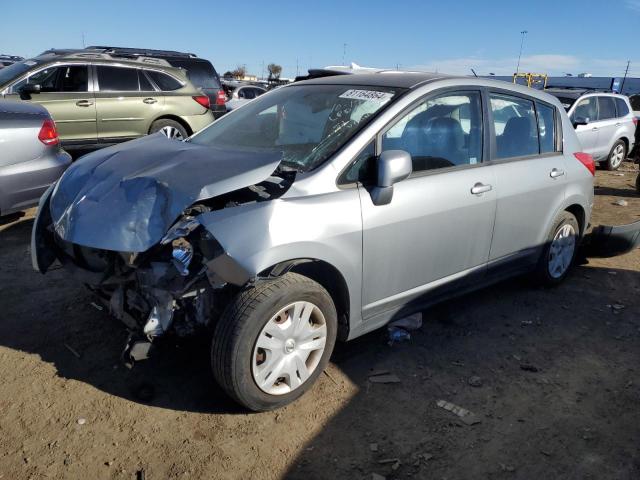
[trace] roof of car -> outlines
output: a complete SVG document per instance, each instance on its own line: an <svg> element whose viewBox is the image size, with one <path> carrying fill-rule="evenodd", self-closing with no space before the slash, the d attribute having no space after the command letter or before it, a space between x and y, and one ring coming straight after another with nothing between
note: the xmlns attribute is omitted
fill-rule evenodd
<svg viewBox="0 0 640 480"><path fill-rule="evenodd" d="M298 83L311 84L330 84L353 85L363 85L380 87L401 88L412 88L418 85L445 78L456 78L448 75L434 73L416 72L403 72L392 70L384 70L374 72L346 74L342 74L304 80Z"/></svg>

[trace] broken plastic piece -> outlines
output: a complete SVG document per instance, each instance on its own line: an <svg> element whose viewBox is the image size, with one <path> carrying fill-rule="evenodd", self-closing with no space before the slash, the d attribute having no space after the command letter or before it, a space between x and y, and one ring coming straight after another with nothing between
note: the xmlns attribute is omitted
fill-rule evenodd
<svg viewBox="0 0 640 480"><path fill-rule="evenodd" d="M481 421L475 414L470 411L445 400L440 400L437 402L437 406L453 413L459 417L465 424L470 425L481 423Z"/></svg>
<svg viewBox="0 0 640 480"><path fill-rule="evenodd" d="M411 338L410 333L402 328L394 327L388 327L389 337L389 345L394 345L392 344L410 340Z"/></svg>
<svg viewBox="0 0 640 480"><path fill-rule="evenodd" d="M412 315L390 322L389 327L398 327L403 329L407 331L412 331L420 329L422 326L422 314L423 313L419 312Z"/></svg>

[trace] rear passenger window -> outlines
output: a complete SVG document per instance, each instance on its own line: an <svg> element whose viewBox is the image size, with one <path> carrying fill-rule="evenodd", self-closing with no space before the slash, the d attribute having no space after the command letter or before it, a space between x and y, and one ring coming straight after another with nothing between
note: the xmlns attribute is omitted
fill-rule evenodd
<svg viewBox="0 0 640 480"><path fill-rule="evenodd" d="M616 112L615 105L613 97L609 97L600 96L598 99L598 112L599 110L598 119L603 120L611 119L616 117Z"/></svg>
<svg viewBox="0 0 640 480"><path fill-rule="evenodd" d="M491 94L490 98L497 146L497 159L534 155L539 153L536 119L533 102L525 99L499 94Z"/></svg>
<svg viewBox="0 0 640 480"><path fill-rule="evenodd" d="M554 108L540 103L536 103L536 107L538 116L538 130L540 141L540 153L548 153L556 151L556 137L555 128L556 126L554 113L555 109Z"/></svg>
<svg viewBox="0 0 640 480"><path fill-rule="evenodd" d="M403 150L411 154L414 172L464 165L476 164L482 161L482 122L480 92L462 92L446 94L427 100L404 116L382 135L382 151L391 150Z"/></svg>
<svg viewBox="0 0 640 480"><path fill-rule="evenodd" d="M160 72L154 71L147 71L147 73L158 87L163 91L171 91L176 90L182 87L182 84L174 78L169 75Z"/></svg>
<svg viewBox="0 0 640 480"><path fill-rule="evenodd" d="M118 92L135 91L139 91L138 76L137 69L133 68L126 68L102 66L97 66L97 70L99 89L101 92L110 91Z"/></svg>
<svg viewBox="0 0 640 480"><path fill-rule="evenodd" d="M145 74L144 71L140 70L138 72L139 76L140 88L140 90L144 92L152 92L156 90L154 88Z"/></svg>
<svg viewBox="0 0 640 480"><path fill-rule="evenodd" d="M617 109L617 117L623 117L629 114L630 112L626 102L621 98L615 98L616 105Z"/></svg>

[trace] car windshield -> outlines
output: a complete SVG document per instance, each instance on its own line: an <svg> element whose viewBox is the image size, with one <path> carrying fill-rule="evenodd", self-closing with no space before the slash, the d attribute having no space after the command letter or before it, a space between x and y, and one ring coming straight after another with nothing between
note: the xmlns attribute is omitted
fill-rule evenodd
<svg viewBox="0 0 640 480"><path fill-rule="evenodd" d="M35 66L37 62L32 60L28 60L12 64L0 70L0 87L12 81Z"/></svg>
<svg viewBox="0 0 640 480"><path fill-rule="evenodd" d="M253 100L241 108L215 122L210 126L190 139L193 143L209 145L227 149L240 150L280 152L282 156L281 164L299 171L309 171L325 161L369 122L372 118L400 94L400 89L347 85L296 85L277 89Z"/></svg>

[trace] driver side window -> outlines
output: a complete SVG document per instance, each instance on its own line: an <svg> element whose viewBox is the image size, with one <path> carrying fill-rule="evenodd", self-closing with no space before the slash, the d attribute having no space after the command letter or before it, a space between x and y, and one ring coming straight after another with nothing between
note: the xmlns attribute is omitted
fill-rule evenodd
<svg viewBox="0 0 640 480"><path fill-rule="evenodd" d="M411 154L414 172L424 171L455 166L476 164L482 162L482 119L481 98L479 92L451 92L431 98L421 103L395 123L382 135L382 151L393 150L403 150Z"/></svg>

